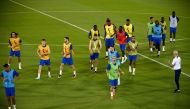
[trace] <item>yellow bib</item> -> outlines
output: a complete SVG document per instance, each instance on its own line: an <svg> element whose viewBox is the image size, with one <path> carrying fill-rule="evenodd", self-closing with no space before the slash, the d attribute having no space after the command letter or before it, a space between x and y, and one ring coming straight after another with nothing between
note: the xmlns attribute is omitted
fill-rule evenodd
<svg viewBox="0 0 190 109"><path fill-rule="evenodd" d="M164 20L163 24L161 21L160 23L162 27L163 31L163 34L166 34L166 22Z"/></svg>
<svg viewBox="0 0 190 109"><path fill-rule="evenodd" d="M130 38L131 36L132 38L133 33L132 28L133 27L132 24L128 25L128 27L125 23L124 28L125 32L127 32Z"/></svg>
<svg viewBox="0 0 190 109"><path fill-rule="evenodd" d="M112 23L110 26L106 25L105 26L106 38L112 38L115 33L114 29L114 25Z"/></svg>
<svg viewBox="0 0 190 109"><path fill-rule="evenodd" d="M64 57L69 58L70 58L71 54L71 49L70 51L71 43L66 44L65 42L63 45L63 51L65 55L64 56Z"/></svg>
<svg viewBox="0 0 190 109"><path fill-rule="evenodd" d="M10 38L10 42L12 46L12 50L15 51L19 51L20 49L20 38L18 37L16 38Z"/></svg>
<svg viewBox="0 0 190 109"><path fill-rule="evenodd" d="M97 53L100 47L99 40L93 41L95 40L90 40L91 44L91 48L93 52L93 53Z"/></svg>
<svg viewBox="0 0 190 109"><path fill-rule="evenodd" d="M92 35L91 39L93 39L95 34L99 35L99 31L97 29L96 31L93 29L91 29L91 37Z"/></svg>
<svg viewBox="0 0 190 109"><path fill-rule="evenodd" d="M48 45L47 45L44 47L41 45L38 46L39 52L41 55L45 55L40 58L43 60L48 60L50 58L48 52L49 54L50 49Z"/></svg>

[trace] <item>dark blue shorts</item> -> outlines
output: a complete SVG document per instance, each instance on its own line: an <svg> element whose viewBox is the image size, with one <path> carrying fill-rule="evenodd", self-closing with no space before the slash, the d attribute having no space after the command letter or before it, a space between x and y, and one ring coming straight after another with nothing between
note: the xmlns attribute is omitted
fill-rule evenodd
<svg viewBox="0 0 190 109"><path fill-rule="evenodd" d="M20 49L19 51L12 51L12 49L10 49L10 56L13 56L20 57L21 55Z"/></svg>
<svg viewBox="0 0 190 109"><path fill-rule="evenodd" d="M62 64L64 64L73 65L73 61L72 57L68 58L64 57L62 59Z"/></svg>
<svg viewBox="0 0 190 109"><path fill-rule="evenodd" d="M106 39L105 42L105 46L108 47L112 46L113 48L114 44L114 38L109 38L111 39Z"/></svg>
<svg viewBox="0 0 190 109"><path fill-rule="evenodd" d="M122 51L126 50L126 44L120 44L120 48Z"/></svg>
<svg viewBox="0 0 190 109"><path fill-rule="evenodd" d="M94 53L90 55L90 60L93 60L98 59L99 55L99 53Z"/></svg>
<svg viewBox="0 0 190 109"><path fill-rule="evenodd" d="M176 28L170 27L170 33L176 33Z"/></svg>
<svg viewBox="0 0 190 109"><path fill-rule="evenodd" d="M165 40L166 38L166 34L162 34L162 40Z"/></svg>
<svg viewBox="0 0 190 109"><path fill-rule="evenodd" d="M128 37L126 41L126 43L130 42L132 38L130 37Z"/></svg>
<svg viewBox="0 0 190 109"><path fill-rule="evenodd" d="M148 35L148 41L153 41L152 35Z"/></svg>
<svg viewBox="0 0 190 109"><path fill-rule="evenodd" d="M159 38L153 37L153 40L154 44L159 45L161 44L162 38Z"/></svg>
<svg viewBox="0 0 190 109"><path fill-rule="evenodd" d="M12 88L5 88L6 95L7 97L14 96L15 96L15 87L10 87Z"/></svg>
<svg viewBox="0 0 190 109"><path fill-rule="evenodd" d="M114 79L116 80L109 80L110 84L110 86L117 86L118 84L118 79Z"/></svg>
<svg viewBox="0 0 190 109"><path fill-rule="evenodd" d="M136 61L137 59L137 55L129 55L128 57L130 61Z"/></svg>
<svg viewBox="0 0 190 109"><path fill-rule="evenodd" d="M43 66L46 65L50 65L50 59L46 60L44 60L40 59L40 64L38 64Z"/></svg>

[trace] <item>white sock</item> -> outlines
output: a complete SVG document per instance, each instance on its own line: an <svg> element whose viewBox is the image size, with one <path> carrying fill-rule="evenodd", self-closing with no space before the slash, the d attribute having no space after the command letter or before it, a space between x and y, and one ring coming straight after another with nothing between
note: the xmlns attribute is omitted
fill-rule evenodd
<svg viewBox="0 0 190 109"><path fill-rule="evenodd" d="M108 51L106 51L106 56L108 56Z"/></svg>
<svg viewBox="0 0 190 109"><path fill-rule="evenodd" d="M18 63L19 67L20 69L21 67L21 62Z"/></svg>
<svg viewBox="0 0 190 109"><path fill-rule="evenodd" d="M133 68L133 73L135 73L136 68Z"/></svg>
<svg viewBox="0 0 190 109"><path fill-rule="evenodd" d="M120 77L118 77L118 85L120 85Z"/></svg>
<svg viewBox="0 0 190 109"><path fill-rule="evenodd" d="M154 49L150 48L150 52L153 52L153 50Z"/></svg>
<svg viewBox="0 0 190 109"><path fill-rule="evenodd" d="M92 63L91 67L95 67L94 66Z"/></svg>
<svg viewBox="0 0 190 109"><path fill-rule="evenodd" d="M129 72L131 73L132 72L132 68L129 64Z"/></svg>
<svg viewBox="0 0 190 109"><path fill-rule="evenodd" d="M113 98L114 93L113 95L113 92L110 92L110 94Z"/></svg>
<svg viewBox="0 0 190 109"><path fill-rule="evenodd" d="M124 55L125 59L127 59L127 57L128 56Z"/></svg>
<svg viewBox="0 0 190 109"><path fill-rule="evenodd" d="M125 58L126 57L122 57L122 62L124 62Z"/></svg>
<svg viewBox="0 0 190 109"><path fill-rule="evenodd" d="M40 73L38 73L38 78L40 78Z"/></svg>
<svg viewBox="0 0 190 109"><path fill-rule="evenodd" d="M62 75L62 71L61 69L59 74Z"/></svg>
<svg viewBox="0 0 190 109"><path fill-rule="evenodd" d="M48 72L48 76L51 76L51 74L49 70Z"/></svg>
<svg viewBox="0 0 190 109"><path fill-rule="evenodd" d="M160 55L160 51L158 51L158 55Z"/></svg>
<svg viewBox="0 0 190 109"><path fill-rule="evenodd" d="M95 71L97 71L97 67L95 67Z"/></svg>
<svg viewBox="0 0 190 109"><path fill-rule="evenodd" d="M13 105L13 109L16 109L16 105Z"/></svg>
<svg viewBox="0 0 190 109"><path fill-rule="evenodd" d="M8 109L11 109L11 107L8 107Z"/></svg>
<svg viewBox="0 0 190 109"><path fill-rule="evenodd" d="M73 74L76 75L76 71L73 71Z"/></svg>
<svg viewBox="0 0 190 109"><path fill-rule="evenodd" d="M165 46L164 47L163 45L162 50L165 51Z"/></svg>
<svg viewBox="0 0 190 109"><path fill-rule="evenodd" d="M175 38L172 40L175 41Z"/></svg>
<svg viewBox="0 0 190 109"><path fill-rule="evenodd" d="M173 41L171 37L170 40L171 43Z"/></svg>

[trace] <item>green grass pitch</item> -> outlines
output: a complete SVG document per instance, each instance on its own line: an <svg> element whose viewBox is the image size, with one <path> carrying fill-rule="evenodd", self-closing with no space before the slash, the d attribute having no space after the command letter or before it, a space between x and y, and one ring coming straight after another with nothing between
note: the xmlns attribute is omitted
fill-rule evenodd
<svg viewBox="0 0 190 109"><path fill-rule="evenodd" d="M22 45L22 60L23 68L22 70L18 70L16 57L14 58L11 67L17 70L20 74L21 79L16 82L16 92L17 108L20 109L189 109L190 105L190 77L183 75L182 74L180 80L182 92L180 93L173 93L173 89L175 89L174 78L174 71L149 59L139 56L137 62L137 69L135 78L128 74L128 65L126 62L122 67L126 74L121 77L121 84L118 88L116 98L112 102L109 98L109 83L105 71L107 63L104 58L105 54L105 46L103 49L99 59L99 64L98 73L94 74L90 70L89 61L89 57L87 32L81 30L63 22L66 21L79 27L86 30L90 30L94 24L97 24L102 35L104 34L103 27L106 18L110 18L117 27L124 24L126 18L130 18L135 27L135 35L140 45L139 53L140 53L150 58L167 65L169 59L172 59L171 54L172 50L176 49L179 50L182 60L183 72L190 75L190 53L189 48L190 44L189 31L190 20L189 9L189 0L103 0L15 0L15 1L24 5L24 6L19 5L12 1L6 0L0 0L0 66L7 62L9 51L8 45L2 43L7 43L11 31L16 31L23 40L23 44L35 44L33 45ZM154 16L157 20L164 16L167 22L167 28L169 25L168 17L174 9L175 10L180 19L177 32L177 40L175 44L169 44L169 29L167 32L166 53L161 53L160 59L155 56L150 56L148 46L146 35L146 26L150 16ZM65 67L62 79L57 78L59 71L59 66L61 62L62 54L61 56L62 46L55 46L58 45L62 45L64 36L69 36L73 45L75 53L74 58L74 63L77 69L78 77L75 79L71 78L72 71L67 65ZM46 38L51 48L52 79L47 78L47 67L44 68L41 76L41 80L36 80L39 59L36 53L37 45L40 44L42 38ZM7 109L6 98L4 88L1 81L0 90L0 109ZM0 70L4 70L1 66Z"/></svg>

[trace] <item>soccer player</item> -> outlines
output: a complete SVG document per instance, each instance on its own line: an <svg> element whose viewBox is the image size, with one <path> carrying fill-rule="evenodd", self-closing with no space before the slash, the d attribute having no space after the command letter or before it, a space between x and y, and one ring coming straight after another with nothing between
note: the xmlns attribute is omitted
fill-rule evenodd
<svg viewBox="0 0 190 109"><path fill-rule="evenodd" d="M137 54L138 43L135 38L135 36L132 36L132 40L128 43L127 49L129 53L129 72L133 74L131 75L135 75L136 66Z"/></svg>
<svg viewBox="0 0 190 109"><path fill-rule="evenodd" d="M89 39L93 39L93 38L95 34L99 37L98 38L100 37L100 33L97 25L92 26L94 27L89 31L88 37Z"/></svg>
<svg viewBox="0 0 190 109"><path fill-rule="evenodd" d="M153 52L153 45L152 32L152 27L156 24L154 22L154 18L152 17L150 17L150 22L147 24L148 28L147 35L149 43L149 46L150 52Z"/></svg>
<svg viewBox="0 0 190 109"><path fill-rule="evenodd" d="M21 69L22 69L21 64L21 60L20 56L21 58L20 46L22 42L21 38L18 37L18 33L14 32L13 33L12 31L11 36L9 39L10 54L10 55L8 59L8 63L10 66L12 59L12 57L15 55L18 59L18 68Z"/></svg>
<svg viewBox="0 0 190 109"><path fill-rule="evenodd" d="M160 25L161 25L163 31L162 34L162 51L165 51L165 46L166 32L167 28L166 27L166 23L164 17L161 17Z"/></svg>
<svg viewBox="0 0 190 109"><path fill-rule="evenodd" d="M15 81L17 80L19 75L18 72L14 71L16 70L10 69L10 68L8 64L5 64L3 65L4 69L1 74L1 77L3 80L4 85L7 98L8 102L8 109L12 109L11 108L13 105L13 109L16 109L16 105L15 90Z"/></svg>
<svg viewBox="0 0 190 109"><path fill-rule="evenodd" d="M157 50L158 50L157 55L159 58L160 54L160 47L162 39L162 36L163 30L158 20L157 21L156 19L155 24L153 27L152 32L153 34L152 35L153 41L155 45Z"/></svg>
<svg viewBox="0 0 190 109"><path fill-rule="evenodd" d="M133 36L134 30L134 25L130 23L130 19L126 19L126 24L123 26L125 31L129 36L127 39L127 44L130 40L131 42L131 37Z"/></svg>
<svg viewBox="0 0 190 109"><path fill-rule="evenodd" d="M108 17L106 20L106 24L104 25L105 35L104 35L106 50L106 59L108 59L108 50L110 46L114 46L114 37L116 33L116 27L111 21Z"/></svg>
<svg viewBox="0 0 190 109"><path fill-rule="evenodd" d="M171 16L169 17L170 25L170 42L175 42L176 34L177 25L179 21L179 17L177 16L176 15L175 11L173 11ZM172 35L173 33L173 37Z"/></svg>
<svg viewBox="0 0 190 109"><path fill-rule="evenodd" d="M119 45L120 43L120 49L122 53L122 60L121 64L123 64L127 59L127 57L125 53L126 47L126 43L128 36L128 35L124 30L122 26L121 27L120 25L119 30L116 35L116 36L118 40Z"/></svg>
<svg viewBox="0 0 190 109"><path fill-rule="evenodd" d="M38 71L38 75L36 79L38 79L39 81L42 69L43 66L46 65L48 66L48 77L51 78L51 76L50 69L51 71L50 62L50 55L49 57L50 53L50 49L49 45L46 44L46 39L42 39L41 43L42 44L38 46L37 53L40 58L39 68Z"/></svg>
<svg viewBox="0 0 190 109"><path fill-rule="evenodd" d="M94 65L95 67L95 74L97 72L98 60L99 55L102 47L102 44L100 39L98 39L98 35L96 34L94 34L94 36L92 40L90 40L89 44L90 58L91 66L91 70L93 70Z"/></svg>
<svg viewBox="0 0 190 109"><path fill-rule="evenodd" d="M175 88L174 93L179 92L180 92L179 77L180 79L181 69L181 59L178 54L178 52L179 51L175 50L173 52L173 61L171 62L169 61L170 66L173 67L175 73L175 77L176 89Z"/></svg>
<svg viewBox="0 0 190 109"><path fill-rule="evenodd" d="M118 78L120 74L119 73L125 74L124 73L119 67L119 66L116 61L117 61L116 57L114 56L113 55L111 62L107 65L107 69L106 70L107 74L110 84L110 99L113 100L116 92L116 88L118 84Z"/></svg>
<svg viewBox="0 0 190 109"><path fill-rule="evenodd" d="M75 67L73 63L72 54L74 53L72 45L69 41L69 37L65 37L64 39L63 48L63 55L62 62L60 66L60 72L58 78L61 78L63 69L63 67L66 63L67 64L73 69L73 75L72 75L75 79L76 77L76 71Z"/></svg>

